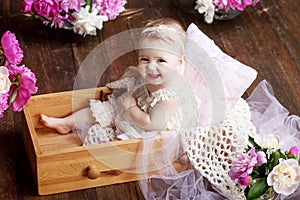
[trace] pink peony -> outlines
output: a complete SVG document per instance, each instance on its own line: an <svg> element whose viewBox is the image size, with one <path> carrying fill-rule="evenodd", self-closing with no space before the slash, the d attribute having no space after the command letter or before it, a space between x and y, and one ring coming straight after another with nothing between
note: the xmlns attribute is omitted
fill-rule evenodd
<svg viewBox="0 0 300 200"><path fill-rule="evenodd" d="M34 13L32 3L33 5L34 0L24 0L22 4L22 10L24 13L28 13L32 14Z"/></svg>
<svg viewBox="0 0 300 200"><path fill-rule="evenodd" d="M288 159L286 160L280 159L280 163L276 166L273 169L269 174L267 178L267 182L269 186L273 186L274 191L279 194L288 195L292 194L297 189L300 182L300 168L298 165L298 161L294 159Z"/></svg>
<svg viewBox="0 0 300 200"><path fill-rule="evenodd" d="M256 6L256 4L260 1L258 0L243 0L244 7L251 6Z"/></svg>
<svg viewBox="0 0 300 200"><path fill-rule="evenodd" d="M240 10L244 10L246 6L245 6L243 2L245 1L242 0L228 0L229 4L229 6L232 10L236 10L236 9Z"/></svg>
<svg viewBox="0 0 300 200"><path fill-rule="evenodd" d="M240 10L244 10L246 7L250 6L254 6L260 1L258 0L213 0L214 5L219 9L222 10L230 10L228 9L236 10L236 9Z"/></svg>
<svg viewBox="0 0 300 200"><path fill-rule="evenodd" d="M50 19L42 19L44 25L45 23L46 25L50 24L50 27L61 28L63 28L65 25L65 18L60 15L57 15Z"/></svg>
<svg viewBox="0 0 300 200"><path fill-rule="evenodd" d="M2 36L1 41L2 47L5 55L8 61L9 62L16 65L21 63L21 62L23 58L23 52L21 48L20 47L19 43L14 34L9 31L6 31Z"/></svg>
<svg viewBox="0 0 300 200"><path fill-rule="evenodd" d="M299 149L295 146L294 146L290 148L289 153L290 155L294 156L298 156L299 152Z"/></svg>
<svg viewBox="0 0 300 200"><path fill-rule="evenodd" d="M237 179L236 178L234 182L239 185L242 189L244 189L248 186L250 185L251 181L251 177L246 173L243 174L239 177Z"/></svg>
<svg viewBox="0 0 300 200"><path fill-rule="evenodd" d="M255 148L251 148L248 153L249 154L242 153L237 156L238 157L233 160L233 165L230 169L229 174L230 178L242 188L244 188L248 185L244 185L246 180L245 179L250 173L251 175L254 166L259 166L267 162L265 153L260 151L260 152L255 153Z"/></svg>
<svg viewBox="0 0 300 200"><path fill-rule="evenodd" d="M57 15L58 15L59 11L59 4L57 0L35 0L33 3L34 12L35 12L42 17L44 17L48 19L51 19Z"/></svg>
<svg viewBox="0 0 300 200"><path fill-rule="evenodd" d="M13 112L14 111L21 111L30 98L31 95L36 93L37 91L37 87L35 86L36 80L34 73L32 73L30 69L29 69L23 65L19 67L15 65L13 65L9 67L10 74L10 80L13 81L18 81L19 83L18 87L12 86L10 93L12 94L15 89L17 89L17 95L14 101L11 103Z"/></svg>
<svg viewBox="0 0 300 200"><path fill-rule="evenodd" d="M8 102L9 94L7 93L3 94L0 94L0 117L1 119L4 115L3 114L6 109L7 111L8 106L9 108Z"/></svg>
<svg viewBox="0 0 300 200"><path fill-rule="evenodd" d="M250 149L249 153L250 157L253 162L257 162L253 165L255 166L259 166L267 162L266 156L264 152L260 151L259 152L255 152L255 148L251 148L253 149Z"/></svg>
<svg viewBox="0 0 300 200"><path fill-rule="evenodd" d="M87 2L84 0L62 0L60 4L60 5L63 11L64 10L66 12L68 12L70 10L74 10L78 12L79 12L81 8L81 4L85 4Z"/></svg>
<svg viewBox="0 0 300 200"><path fill-rule="evenodd" d="M93 0L93 4L98 11L100 15L104 15L108 17L109 20L112 20L116 18L119 14L121 12L125 10L124 5L125 7L126 1L127 0Z"/></svg>
<svg viewBox="0 0 300 200"><path fill-rule="evenodd" d="M229 4L227 0L213 0L213 5L214 3L215 7L221 10L229 10L230 6L229 8Z"/></svg>
<svg viewBox="0 0 300 200"><path fill-rule="evenodd" d="M239 178L238 185L240 185L242 189L246 189L245 188L250 185L251 181L251 177L248 175L247 175L244 177Z"/></svg>

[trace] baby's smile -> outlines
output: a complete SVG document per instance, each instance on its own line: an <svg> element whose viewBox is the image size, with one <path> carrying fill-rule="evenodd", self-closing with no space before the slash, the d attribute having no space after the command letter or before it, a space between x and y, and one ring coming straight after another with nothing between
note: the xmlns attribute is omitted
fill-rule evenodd
<svg viewBox="0 0 300 200"><path fill-rule="evenodd" d="M158 78L162 75L158 74L152 73L147 73L146 78L149 79L153 80Z"/></svg>

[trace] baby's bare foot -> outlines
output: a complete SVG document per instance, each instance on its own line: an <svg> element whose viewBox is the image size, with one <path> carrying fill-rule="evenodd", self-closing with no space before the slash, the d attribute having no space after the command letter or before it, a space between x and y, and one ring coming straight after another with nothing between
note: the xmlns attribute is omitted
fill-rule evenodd
<svg viewBox="0 0 300 200"><path fill-rule="evenodd" d="M64 118L61 118L49 117L43 114L40 115L40 120L44 125L45 126L49 128L53 128L54 129L61 134L65 134L69 133L72 129L64 122Z"/></svg>

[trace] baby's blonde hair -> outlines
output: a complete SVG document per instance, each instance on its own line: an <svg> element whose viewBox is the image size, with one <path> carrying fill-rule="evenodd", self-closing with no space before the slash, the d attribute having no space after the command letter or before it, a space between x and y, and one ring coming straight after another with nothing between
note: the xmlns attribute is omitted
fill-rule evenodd
<svg viewBox="0 0 300 200"><path fill-rule="evenodd" d="M171 50L181 55L183 55L185 47L185 42L186 34L184 29L180 22L174 19L168 18L162 18L164 19L160 19L154 20L146 24L145 28L142 32L140 36L140 41L143 40L147 39L152 40L159 40L164 42L172 46Z"/></svg>

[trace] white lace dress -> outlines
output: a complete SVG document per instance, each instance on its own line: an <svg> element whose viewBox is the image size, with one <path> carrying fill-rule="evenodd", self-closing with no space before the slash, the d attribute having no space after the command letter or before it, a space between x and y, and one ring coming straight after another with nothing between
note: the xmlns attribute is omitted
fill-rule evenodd
<svg viewBox="0 0 300 200"><path fill-rule="evenodd" d="M142 138L142 133L146 131L135 125L132 121L128 114L127 110L125 110L120 102L123 95L133 94L137 100L137 104L144 112L150 113L152 108L160 101L168 101L171 99L176 98L176 93L166 88L158 90L154 92L150 95L145 85L140 85L137 89L132 89L136 82L137 82L136 77L127 77L108 84L107 86L110 88L117 89L124 88L128 91L117 97L113 94L108 96L108 101L90 100L90 107L97 123L92 126L88 131L86 135L83 139L83 145L97 144L111 141L117 138L121 139L138 138ZM178 129L180 126L181 117L180 106L177 112L176 111L169 121L165 126L164 130Z"/></svg>

